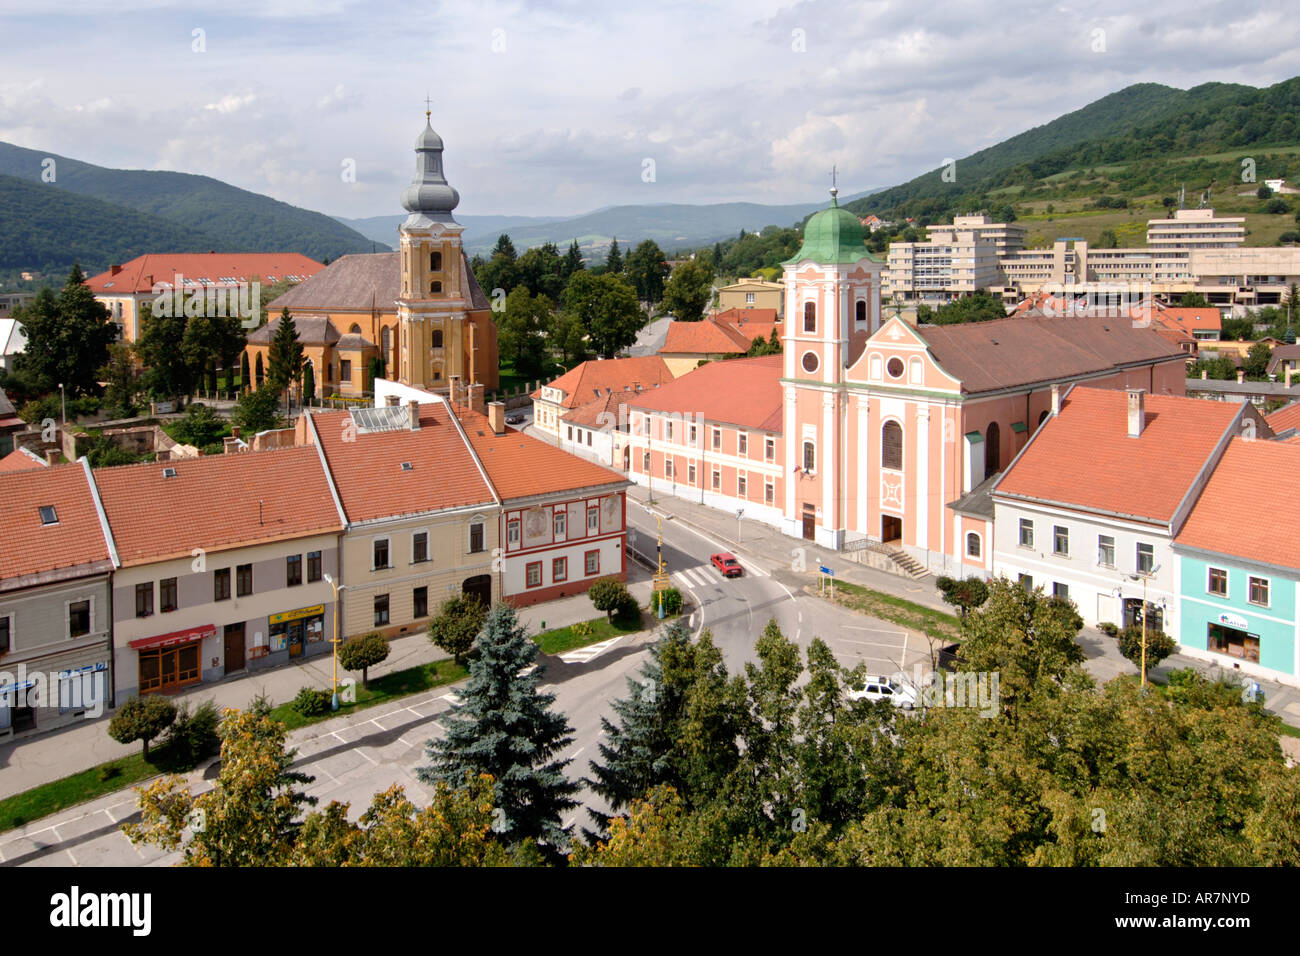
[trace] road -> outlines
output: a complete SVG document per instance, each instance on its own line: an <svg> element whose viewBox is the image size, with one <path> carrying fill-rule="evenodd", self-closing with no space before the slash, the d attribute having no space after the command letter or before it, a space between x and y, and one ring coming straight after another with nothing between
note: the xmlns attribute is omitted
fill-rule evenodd
<svg viewBox="0 0 1300 956"><path fill-rule="evenodd" d="M787 555L750 553L744 548L728 548L672 516L663 521L664 559L673 580L694 607L688 619L694 634L708 627L733 674L755 659L754 641L771 618L803 648L820 635L846 667L867 661L869 670L892 675L904 658L905 634L899 627L867 619L802 591L817 578L795 570ZM307 791L325 804L332 800L349 802L354 820L365 809L372 794L399 783L417 805L427 802L427 790L415 779L415 770L426 762L424 743L443 732L440 720L456 701L454 689L443 689L300 730L290 737L299 754L295 768L317 777ZM0 866L65 865L97 866L166 865L179 861L179 854L132 847L118 829L120 823L139 819L133 792L129 789L35 823L25 833L0 834ZM599 750L602 717L612 717L611 702L628 694L628 679L637 676L655 636L652 631L635 638L625 637L602 649L543 659L540 684L556 696L556 708L565 713L573 729L573 741L566 751L571 779L581 781ZM645 507L628 500L629 544L636 550L654 555L657 520ZM711 553L724 550L736 552L747 572L740 578L723 579L708 561ZM584 807L571 811L563 821L579 830L592 824L585 807L605 809L585 787L578 796ZM906 645L906 666L928 659L928 651L914 636ZM212 786L216 768L209 768L192 786L197 793ZM671 500L658 506L671 514Z"/></svg>

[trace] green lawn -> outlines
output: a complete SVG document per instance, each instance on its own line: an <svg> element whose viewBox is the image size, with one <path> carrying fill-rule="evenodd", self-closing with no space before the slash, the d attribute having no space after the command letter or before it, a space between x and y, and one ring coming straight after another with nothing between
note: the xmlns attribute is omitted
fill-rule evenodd
<svg viewBox="0 0 1300 956"><path fill-rule="evenodd" d="M148 763L139 752L0 800L0 831L12 829L86 801L117 791L165 772L156 762L161 754L155 748Z"/></svg>
<svg viewBox="0 0 1300 956"><path fill-rule="evenodd" d="M903 627L939 635L952 640L960 639L960 621L956 616L889 594L848 582L837 581L834 586L834 599L830 598L828 591L823 597L872 617L889 621ZM818 593L817 588L808 588L810 593Z"/></svg>
<svg viewBox="0 0 1300 956"><path fill-rule="evenodd" d="M590 632L586 634L575 633L573 625L541 632L533 638L543 653L553 655L599 642L614 637L643 630L645 626L639 614L637 618L627 619L616 617L611 624L604 616L585 623L590 625Z"/></svg>
<svg viewBox="0 0 1300 956"><path fill-rule="evenodd" d="M272 717L284 724L287 729L292 730L335 717L341 716L457 681L467 676L469 672L450 658L420 665L372 679L368 688L362 688L358 682L355 691L356 702L341 703L339 711L326 713L315 717L305 717L297 712L290 703L281 704L272 710Z"/></svg>

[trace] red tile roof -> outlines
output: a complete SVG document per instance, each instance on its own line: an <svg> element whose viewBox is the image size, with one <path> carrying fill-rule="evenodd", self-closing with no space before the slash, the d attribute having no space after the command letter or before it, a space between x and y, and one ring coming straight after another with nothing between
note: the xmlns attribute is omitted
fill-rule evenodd
<svg viewBox="0 0 1300 956"><path fill-rule="evenodd" d="M565 396L560 403L563 408L574 408L592 402L607 390L620 391L637 387L648 388L672 381L673 377L663 359L657 356L646 356L600 360L593 360L582 363L549 383L548 387L562 390ZM541 399L541 389L532 392L531 398Z"/></svg>
<svg viewBox="0 0 1300 956"><path fill-rule="evenodd" d="M1176 539L1177 544L1300 570L1300 537L1280 530L1289 525L1295 510L1294 493L1286 481L1260 480L1262 476L1294 475L1300 472L1300 445L1283 442L1234 438L1230 443ZM1249 503L1243 507L1243 489L1249 489Z"/></svg>
<svg viewBox="0 0 1300 956"><path fill-rule="evenodd" d="M626 413L621 411L631 399L635 398L638 393L629 391L615 392L611 391L602 397L577 408L563 415L561 420L566 423L596 429L608 425L616 427L620 421L626 421Z"/></svg>
<svg viewBox="0 0 1300 956"><path fill-rule="evenodd" d="M116 275L110 270L88 278L86 283L96 295L151 293L154 285L161 283L170 288L177 274L192 280L210 280L212 287L232 285L231 278L237 281L249 281L256 277L265 285L287 277L307 278L326 268L323 264L297 253L160 253L139 256L120 266ZM185 286L189 289L196 289L202 286Z"/></svg>
<svg viewBox="0 0 1300 956"><path fill-rule="evenodd" d="M547 443L507 427L502 435L494 434L485 415L458 407L457 413L472 446L502 501L553 493L605 486L604 493L626 486L629 480L622 474L561 450Z"/></svg>
<svg viewBox="0 0 1300 956"><path fill-rule="evenodd" d="M123 567L190 555L194 547L212 551L342 530L342 525L315 447L293 447L284 449L222 455L95 469L94 476ZM175 477L164 477L164 469L174 469Z"/></svg>
<svg viewBox="0 0 1300 956"><path fill-rule="evenodd" d="M629 402L630 407L642 410L700 414L707 420L778 433L782 431L782 392L780 382L783 358L780 354L753 358L743 358L709 363L693 370L676 380Z"/></svg>
<svg viewBox="0 0 1300 956"><path fill-rule="evenodd" d="M349 411L315 413L311 417L347 518L351 523L476 505L495 506L495 499L459 430L455 426L444 402L420 405L420 430L359 431ZM402 469L403 461L412 465L409 471Z"/></svg>
<svg viewBox="0 0 1300 956"><path fill-rule="evenodd" d="M1222 327L1221 313L1217 307L1200 308L1194 307L1162 307L1158 309L1159 318L1175 325L1188 332L1201 331L1221 331Z"/></svg>
<svg viewBox="0 0 1300 956"><path fill-rule="evenodd" d="M1060 415L1047 419L993 490L994 496L1014 495L1161 522L1169 522L1214 449L1242 411L1242 404L1163 395L1145 395L1145 426L1139 438L1128 438L1128 391L1075 387L1064 401Z"/></svg>
<svg viewBox="0 0 1300 956"><path fill-rule="evenodd" d="M777 324L777 313L775 309L732 308L697 322L672 321L669 325L664 344L658 354L684 354L711 355L744 354L756 338L767 339Z"/></svg>
<svg viewBox="0 0 1300 956"><path fill-rule="evenodd" d="M1275 433L1280 433L1293 429L1300 429L1300 400L1287 405L1266 417L1266 421Z"/></svg>
<svg viewBox="0 0 1300 956"><path fill-rule="evenodd" d="M71 577L79 573L95 573L111 569L110 554L85 470L81 464L62 464L54 467L0 474L0 538L4 543L0 553L0 590L36 583L34 576ZM44 525L40 512L42 506L53 506L56 523Z"/></svg>
<svg viewBox="0 0 1300 956"><path fill-rule="evenodd" d="M32 470L47 467L47 462L24 448L20 447L4 457L0 459L0 473Z"/></svg>

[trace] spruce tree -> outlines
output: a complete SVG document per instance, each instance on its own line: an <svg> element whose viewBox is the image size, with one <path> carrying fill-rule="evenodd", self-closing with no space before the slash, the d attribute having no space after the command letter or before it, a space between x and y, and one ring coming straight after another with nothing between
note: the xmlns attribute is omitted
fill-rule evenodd
<svg viewBox="0 0 1300 956"><path fill-rule="evenodd" d="M290 384L298 380L303 361L303 346L299 341L292 316L286 306L279 317L279 324L272 339L269 349L269 367L267 377L267 382L273 390L282 391Z"/></svg>
<svg viewBox="0 0 1300 956"><path fill-rule="evenodd" d="M519 623L513 607L499 603L491 609L476 643L477 656L469 665L470 679L462 694L463 700L444 721L445 737L427 742L427 753L432 765L417 769L417 778L428 785L442 782L457 788L465 787L467 780L485 772L493 777L494 807L502 812L493 828L512 844L530 838L543 844L553 855L568 849L569 831L561 826L561 814L578 804L572 797L579 787L563 773L569 761L556 756L573 741L566 716L550 709L556 695L538 691L539 672L522 673L536 661L537 647Z"/></svg>
<svg viewBox="0 0 1300 956"><path fill-rule="evenodd" d="M583 270L585 266L579 246L575 238L571 243L562 263L561 274L565 282L575 273Z"/></svg>
<svg viewBox="0 0 1300 956"><path fill-rule="evenodd" d="M616 238L614 238L611 243L606 262L606 272L612 274L617 274L623 272L623 259Z"/></svg>

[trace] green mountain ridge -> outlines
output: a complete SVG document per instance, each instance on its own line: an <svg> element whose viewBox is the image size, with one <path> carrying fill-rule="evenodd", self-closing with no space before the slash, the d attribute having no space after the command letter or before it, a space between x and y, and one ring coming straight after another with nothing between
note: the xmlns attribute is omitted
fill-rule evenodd
<svg viewBox="0 0 1300 956"><path fill-rule="evenodd" d="M330 217L227 184L210 177L178 172L111 169L54 154L0 143L0 174L39 186L39 191L22 194L22 205L5 208L14 217L44 224L42 236L32 237L30 246L6 245L3 252L6 261L21 261L21 265L71 264L71 253L56 261L46 258L62 244L70 248L81 245L97 250L100 258L81 262L88 269L130 259L126 252L144 238L139 231L151 220L158 235L145 244L145 251L197 251L246 252L292 251L320 260L355 252L371 252L376 243ZM129 240L119 243L111 231L93 236L73 235L85 231L85 222L102 223L105 209L84 206L86 219L79 222L75 212L83 207L62 202L55 205L69 215L60 235L55 217L41 203L70 197L83 197L136 214L123 220L131 223ZM54 183L47 183L41 178L48 159L54 159ZM186 240L178 246L177 235L162 225L178 228ZM20 193L11 189L12 199L19 200Z"/></svg>

